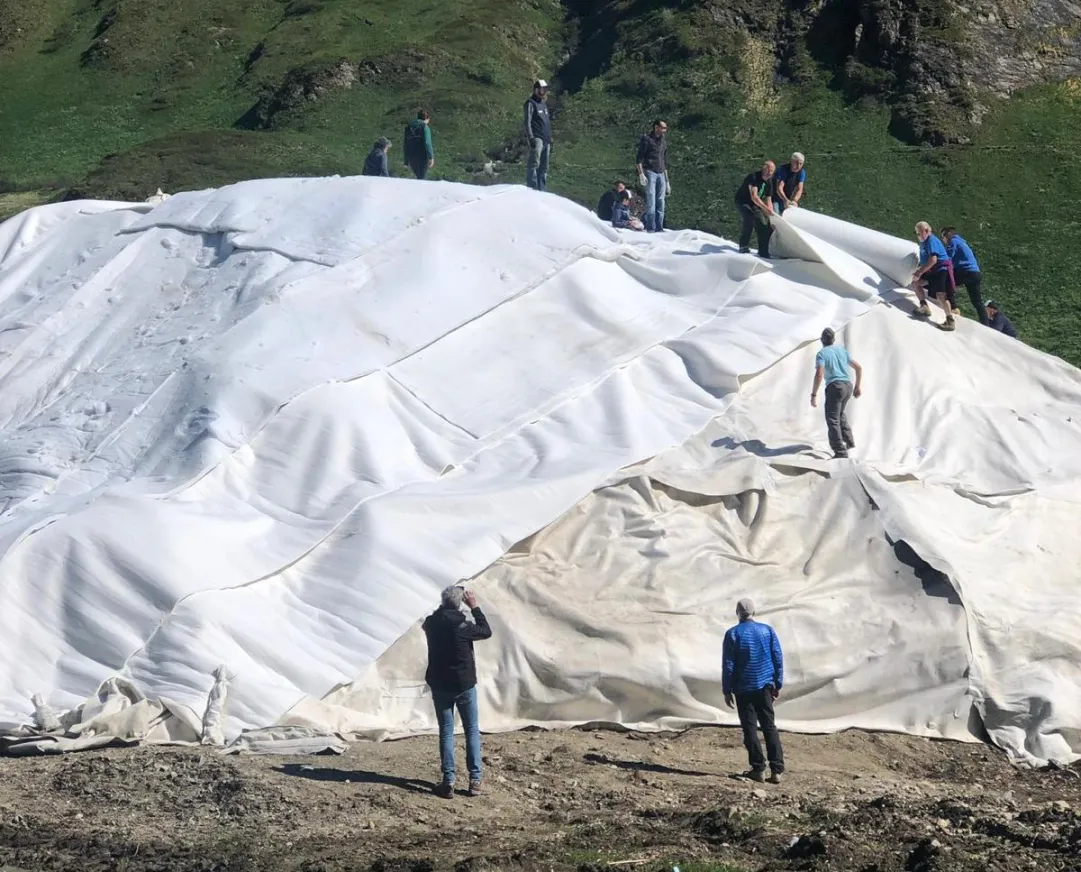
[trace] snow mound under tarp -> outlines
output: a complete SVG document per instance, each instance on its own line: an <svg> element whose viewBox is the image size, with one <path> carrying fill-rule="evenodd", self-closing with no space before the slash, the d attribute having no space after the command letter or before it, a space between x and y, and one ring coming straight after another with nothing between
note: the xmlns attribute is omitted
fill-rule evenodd
<svg viewBox="0 0 1081 872"><path fill-rule="evenodd" d="M697 231L648 235L616 231L569 201L520 188L335 178L254 181L143 204L71 203L33 209L0 228L0 721L28 723L35 693L59 711L83 704L99 735L110 729L101 712L140 706L139 725L177 722L144 739L196 738L216 672L229 675L225 733L275 724L388 737L433 729L418 623L447 583L473 576L497 634L478 648L485 729L609 722L651 728L735 721L720 699L719 641L738 596L752 594L785 643L789 673L778 716L788 729L831 730L854 726L970 740L984 730L1019 760L1071 759L1081 744L1081 541L1081 383L1079 370L967 321L952 335L911 319L899 293L913 267L915 245L798 209L777 222L776 261L740 255L731 243ZM866 395L851 406L858 447L854 462L829 461L821 412L808 403L816 336L832 324L867 369Z"/></svg>

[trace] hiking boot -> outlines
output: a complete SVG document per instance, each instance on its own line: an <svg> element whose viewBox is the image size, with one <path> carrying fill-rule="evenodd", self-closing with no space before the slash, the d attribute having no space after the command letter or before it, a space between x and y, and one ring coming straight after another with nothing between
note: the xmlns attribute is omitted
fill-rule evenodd
<svg viewBox="0 0 1081 872"><path fill-rule="evenodd" d="M468 795L472 797L479 796L482 792L481 780L473 780L469 782Z"/></svg>
<svg viewBox="0 0 1081 872"><path fill-rule="evenodd" d="M750 248L748 247L740 247L739 249L739 253L744 254L749 254L750 252Z"/></svg>
<svg viewBox="0 0 1081 872"><path fill-rule="evenodd" d="M752 769L742 774L743 778L759 783L764 783L765 779L765 774L764 770L756 770Z"/></svg>
<svg viewBox="0 0 1081 872"><path fill-rule="evenodd" d="M916 310L916 314L920 316L927 317L931 317L931 311L927 303L925 302L920 304Z"/></svg>
<svg viewBox="0 0 1081 872"><path fill-rule="evenodd" d="M853 440L846 440L846 448L850 450L856 447L855 444Z"/></svg>
<svg viewBox="0 0 1081 872"><path fill-rule="evenodd" d="M454 795L453 782L443 781L435 787L432 793L441 798L448 799L452 799Z"/></svg>
<svg viewBox="0 0 1081 872"><path fill-rule="evenodd" d="M782 783L783 777L782 773L772 772L768 780L770 784L778 785Z"/></svg>
<svg viewBox="0 0 1081 872"><path fill-rule="evenodd" d="M946 318L942 329L948 331L954 331L956 327L955 319L951 316Z"/></svg>
<svg viewBox="0 0 1081 872"><path fill-rule="evenodd" d="M847 459L849 456L847 451L835 451L833 455L833 459Z"/></svg>

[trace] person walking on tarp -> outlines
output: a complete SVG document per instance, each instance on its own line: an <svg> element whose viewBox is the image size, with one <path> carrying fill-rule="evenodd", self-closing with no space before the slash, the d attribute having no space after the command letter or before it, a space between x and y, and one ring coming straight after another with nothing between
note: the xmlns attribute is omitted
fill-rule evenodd
<svg viewBox="0 0 1081 872"><path fill-rule="evenodd" d="M614 204L615 206L620 196L626 189L626 184L621 180L617 180L613 183L613 187L605 192L600 199L596 211L597 216L605 221L611 221L613 213L612 211Z"/></svg>
<svg viewBox="0 0 1081 872"><path fill-rule="evenodd" d="M645 229L643 223L632 215L629 207L631 196L630 191L624 190L617 197L612 209L611 219L613 227L640 231Z"/></svg>
<svg viewBox="0 0 1081 872"><path fill-rule="evenodd" d="M835 458L847 458L849 450L856 446L847 420L846 407L851 397L860 397L863 371L861 365L853 359L845 348L835 343L835 332L827 327L820 336L824 347L817 352L815 363L815 372L811 396L811 407L817 407L817 395L824 379L826 383L825 396L825 415L830 445ZM849 377L850 367L857 374L854 388Z"/></svg>
<svg viewBox="0 0 1081 872"><path fill-rule="evenodd" d="M986 304L986 315L988 322L988 326L995 330L1013 338L1018 338L1016 329L1012 323L999 308L997 302L993 300L989 300Z"/></svg>
<svg viewBox="0 0 1081 872"><path fill-rule="evenodd" d="M664 225L666 197L671 194L671 188L668 174L666 133L668 128L665 121L658 119L653 122L651 132L643 134L640 138L635 161L639 183L644 188L645 204L644 225L647 232L662 232Z"/></svg>
<svg viewBox="0 0 1081 872"><path fill-rule="evenodd" d="M406 124L403 140L403 153L405 165L411 169L417 179L424 180L429 169L434 168L434 152L430 128L430 116L427 110L422 109L417 112L417 117Z"/></svg>
<svg viewBox="0 0 1081 872"><path fill-rule="evenodd" d="M981 323L987 327L988 321L982 296L982 276L978 262L969 244L957 232L954 227L946 227L941 230L941 235L947 255L952 263L954 280L957 285L962 285L966 288L971 302Z"/></svg>
<svg viewBox="0 0 1081 872"><path fill-rule="evenodd" d="M373 146L364 163L362 175L367 176L377 176L390 177L387 159L387 154L392 144L390 140L385 137L380 137Z"/></svg>
<svg viewBox="0 0 1081 872"><path fill-rule="evenodd" d="M439 729L442 782L434 789L437 796L452 799L455 779L454 714L457 707L465 735L470 797L478 795L481 789L481 750L476 685L477 681L473 642L491 638L492 632L474 593L454 584L442 591L440 607L424 620L423 626L428 646L428 664L425 679L431 690ZM473 621L468 621L462 610L463 602L471 611Z"/></svg>
<svg viewBox="0 0 1081 872"><path fill-rule="evenodd" d="M535 80L533 93L524 105L525 134L529 148L527 160L527 187L541 191L546 190L552 144L552 134L551 123L547 104L548 84L545 80Z"/></svg>
<svg viewBox="0 0 1081 872"><path fill-rule="evenodd" d="M946 320L942 329L952 331L956 329L952 304L950 300L949 275L948 269L950 261L943 243L935 235L929 223L921 221L914 228L919 241L920 259L919 265L915 273L913 286L919 300L918 314L928 318L931 314L927 299L929 293L946 312Z"/></svg>
<svg viewBox="0 0 1081 872"><path fill-rule="evenodd" d="M781 166L777 169L774 178L773 201L774 211L778 214L783 214L786 208L797 207L804 193L806 177L805 162L805 156L799 152L794 152L791 157L789 163Z"/></svg>
<svg viewBox="0 0 1081 872"><path fill-rule="evenodd" d="M741 229L739 241L739 249L741 253L749 253L752 230L757 233L758 255L764 258L769 258L768 246L771 234L770 218L773 213L771 202L772 181L776 168L773 160L767 160L760 169L748 175L737 190L735 198L741 221Z"/></svg>
<svg viewBox="0 0 1081 872"><path fill-rule="evenodd" d="M766 764L758 736L759 725L764 735L771 774L770 783L780 784L785 767L780 737L775 725L774 704L783 686L783 656L778 638L771 626L754 621L755 609L752 600L744 598L737 603L736 612L739 623L728 630L724 636L722 682L725 701L729 708L736 707L749 757L750 770L743 776L759 782L764 781Z"/></svg>

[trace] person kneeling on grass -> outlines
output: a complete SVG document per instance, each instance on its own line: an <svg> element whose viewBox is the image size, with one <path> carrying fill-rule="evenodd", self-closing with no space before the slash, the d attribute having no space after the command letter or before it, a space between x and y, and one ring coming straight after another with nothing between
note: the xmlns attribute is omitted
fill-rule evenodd
<svg viewBox="0 0 1081 872"><path fill-rule="evenodd" d="M817 407L817 394L822 382L826 381L825 398L825 415L830 445L835 458L848 458L848 450L855 447L854 439L847 420L846 407L851 398L861 396L863 370L860 364L852 358L844 347L835 344L835 332L830 328L825 328L821 335L823 347L816 355L814 378L811 397L811 407ZM849 377L849 368L856 372L856 381L854 389Z"/></svg>
<svg viewBox="0 0 1081 872"><path fill-rule="evenodd" d="M913 278L913 288L919 300L918 314L929 318L931 314L927 301L929 293L946 313L946 321L942 328L950 332L956 329L952 305L950 301L949 268L950 261L942 241L935 236L929 223L921 221L914 227L919 242L920 262Z"/></svg>
<svg viewBox="0 0 1081 872"><path fill-rule="evenodd" d="M425 678L431 690L439 729L442 780L434 791L439 796L450 800L454 794L455 768L454 741L454 712L457 707L465 735L470 797L478 795L481 789L481 749L476 685L477 681L473 642L488 639L492 634L488 621L478 605L476 595L457 584L442 590L440 607L424 620L423 626L428 648L428 665ZM472 621L468 621L461 608L463 603L471 610Z"/></svg>
<svg viewBox="0 0 1081 872"><path fill-rule="evenodd" d="M1016 330L1010 320L1001 312L996 301L990 299L986 305L986 314L988 321L988 326L995 330L1013 338L1018 338Z"/></svg>
<svg viewBox="0 0 1081 872"><path fill-rule="evenodd" d="M737 709L751 768L743 776L759 782L763 782L766 763L757 734L759 725L765 737L768 759L771 770L770 783L780 784L785 767L782 745L775 723L774 702L779 696L783 683L783 656L777 635L769 625L754 621L755 608L752 600L744 598L736 604L736 613L739 623L726 632L723 642L722 687L726 705Z"/></svg>
<svg viewBox="0 0 1081 872"><path fill-rule="evenodd" d="M631 198L630 191L624 190L618 194L612 208L612 226L618 228L636 230L640 231L645 229L642 221L632 216L629 206Z"/></svg>

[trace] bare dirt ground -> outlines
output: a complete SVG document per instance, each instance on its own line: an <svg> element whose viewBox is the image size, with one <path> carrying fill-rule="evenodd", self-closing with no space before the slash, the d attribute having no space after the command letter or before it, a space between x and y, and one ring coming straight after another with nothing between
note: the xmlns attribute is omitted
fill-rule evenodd
<svg viewBox="0 0 1081 872"><path fill-rule="evenodd" d="M754 784L731 777L746 767L738 731L703 727L681 734L648 735L611 732L529 732L485 737L485 794L442 801L430 794L438 770L435 738L353 746L340 758L225 757L203 749L147 748L91 752L59 758L0 759L0 864L34 872L57 870L147 872L268 870L304 872L478 870L626 870L708 872L727 870L859 870L863 872L963 870L1081 870L1081 769L1016 771L992 748L855 732L823 737L784 735L790 773L783 786Z"/></svg>

